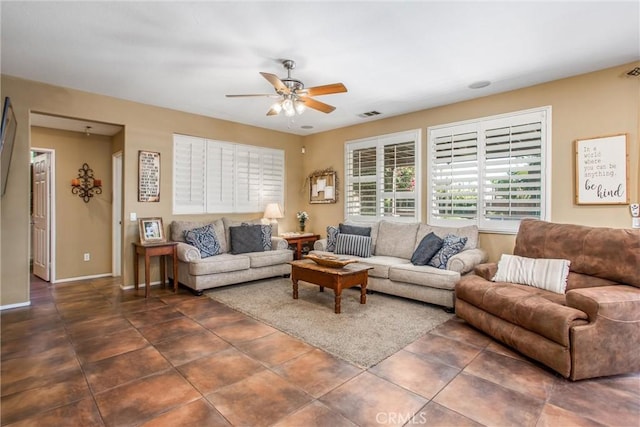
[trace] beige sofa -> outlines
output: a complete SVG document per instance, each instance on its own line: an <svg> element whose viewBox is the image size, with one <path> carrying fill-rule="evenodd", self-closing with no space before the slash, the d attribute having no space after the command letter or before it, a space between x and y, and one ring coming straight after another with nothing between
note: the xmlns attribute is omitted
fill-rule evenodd
<svg viewBox="0 0 640 427"><path fill-rule="evenodd" d="M212 221L173 221L170 226L170 237L172 241L178 242L178 282L190 288L199 296L206 289L278 276L285 276L291 274L291 267L289 262L293 260L293 251L289 250L287 240L277 237L271 237L272 249L267 251L236 254L230 253L230 227L241 223L232 221L227 218L222 218ZM208 224L212 224L220 245L221 254L209 257L202 258L200 251L195 247L185 242L184 231L204 226ZM259 223L259 220L251 222Z"/></svg>
<svg viewBox="0 0 640 427"><path fill-rule="evenodd" d="M372 253L371 257L343 256L356 259L361 263L374 267L369 272L368 290L404 297L438 305L451 309L454 307L454 288L462 276L487 259L486 252L478 247L478 230L476 226L454 228L433 226L421 223L405 223L382 220L374 223L345 223L354 225L371 227ZM445 269L424 265L413 265L410 260L416 248L423 238L432 231L441 238L450 233L468 239L462 251L449 259ZM320 255L334 254L327 251L327 238L315 241L312 253Z"/></svg>
<svg viewBox="0 0 640 427"><path fill-rule="evenodd" d="M498 270L497 264L483 264L477 267L474 275L466 275L456 287L456 314L472 325L498 340L573 380L640 371L640 230L594 227L566 224L557 224L536 220L522 220L516 240L513 255L532 259L541 264L547 259L564 259L570 261L565 294L519 283L492 281ZM525 280L532 275L517 271L516 276ZM554 282L553 277L545 277L544 283Z"/></svg>

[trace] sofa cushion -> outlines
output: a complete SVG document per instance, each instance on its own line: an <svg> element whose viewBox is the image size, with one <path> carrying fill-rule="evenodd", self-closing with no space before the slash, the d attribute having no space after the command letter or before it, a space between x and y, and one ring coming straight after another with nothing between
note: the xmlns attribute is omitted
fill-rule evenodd
<svg viewBox="0 0 640 427"><path fill-rule="evenodd" d="M248 256L243 255L221 254L220 255L203 259L191 261L188 265L189 274L196 276L230 272L249 269L250 267L250 260Z"/></svg>
<svg viewBox="0 0 640 427"><path fill-rule="evenodd" d="M390 269L394 266L405 264L411 265L409 259L385 256L372 256L368 258L358 258L359 263L372 267L372 269L368 271L368 277L375 277L385 279L389 279Z"/></svg>
<svg viewBox="0 0 640 427"><path fill-rule="evenodd" d="M348 255L352 255L360 257L371 257L371 237L360 235L339 233L337 236L335 252L337 254Z"/></svg>
<svg viewBox="0 0 640 427"><path fill-rule="evenodd" d="M366 226L362 226L347 224L339 223L339 234L348 234L355 235L371 237L371 227Z"/></svg>
<svg viewBox="0 0 640 427"><path fill-rule="evenodd" d="M447 263L450 258L460 252L464 247L468 239L465 237L456 236L452 234L449 234L444 237L442 246L439 250L427 264L431 266L442 269L446 269Z"/></svg>
<svg viewBox="0 0 640 427"><path fill-rule="evenodd" d="M337 239L337 236L340 232L339 227L333 226L327 226L326 230L327 232L327 239L326 250L330 252L334 252L335 250L336 243Z"/></svg>
<svg viewBox="0 0 640 427"><path fill-rule="evenodd" d="M570 330L572 326L586 324L588 319L587 314L579 310L562 305L566 296L529 286L509 283L487 281L477 276L470 275L462 278L455 288L456 297L506 321L537 333L565 347L569 347L570 341Z"/></svg>
<svg viewBox="0 0 640 427"><path fill-rule="evenodd" d="M444 241L439 237L432 232L425 236L420 242L414 252L411 258L411 263L414 265L426 265L436 253L440 250L442 246Z"/></svg>
<svg viewBox="0 0 640 427"><path fill-rule="evenodd" d="M622 229L602 227L593 227L570 224L560 224L530 219L523 219L520 225L515 244L513 254L533 258L547 258L566 259L571 261L570 271L609 280L624 284L640 287L640 229Z"/></svg>
<svg viewBox="0 0 640 427"><path fill-rule="evenodd" d="M249 257L250 261L250 267L253 268L265 267L287 263L293 260L293 251L286 249L282 249L278 250L271 250L267 251L259 252L248 253L243 256Z"/></svg>
<svg viewBox="0 0 640 427"><path fill-rule="evenodd" d="M390 267L389 272L389 279L398 282L402 282L416 285L449 290L453 290L460 279L460 275L458 272L422 265L419 266L408 263L406 264L401 264Z"/></svg>
<svg viewBox="0 0 640 427"><path fill-rule="evenodd" d="M410 260L414 251L417 232L420 223L406 223L387 221L380 221L378 229L377 241L375 251L375 255L388 256L403 258Z"/></svg>
<svg viewBox="0 0 640 427"><path fill-rule="evenodd" d="M184 238L187 243L197 248L201 254L201 259L220 254L220 245L213 228L213 224L208 224L208 225L190 230L184 231Z"/></svg>
<svg viewBox="0 0 640 427"><path fill-rule="evenodd" d="M257 224L253 225L245 224L246 225L234 226L229 227L230 232L231 252L233 254L240 254L252 252L260 252L265 250L265 230L263 226ZM269 228L268 235L269 248L271 245L270 226Z"/></svg>
<svg viewBox="0 0 640 427"><path fill-rule="evenodd" d="M503 254L498 264L498 270L492 280L502 282L509 282L527 285L551 291L560 294L564 294L567 283L570 261L558 259L528 258L513 255Z"/></svg>

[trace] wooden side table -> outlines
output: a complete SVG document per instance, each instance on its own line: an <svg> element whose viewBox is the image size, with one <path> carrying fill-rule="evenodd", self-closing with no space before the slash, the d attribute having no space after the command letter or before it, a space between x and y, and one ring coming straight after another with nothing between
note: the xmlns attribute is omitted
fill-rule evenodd
<svg viewBox="0 0 640 427"><path fill-rule="evenodd" d="M320 239L320 235L308 234L302 234L300 235L285 235L279 236L285 239L288 243L291 248L291 246L295 247L294 260L302 259L303 248L305 244L309 245L316 241Z"/></svg>
<svg viewBox="0 0 640 427"><path fill-rule="evenodd" d="M154 256L160 256L160 261L161 283L163 287L165 286L166 270L165 256L172 256L174 293L178 290L178 275L177 242L170 242L150 244L144 245L140 243L134 242L134 286L137 293L139 286L139 255L144 256L145 268L145 298L148 298L150 286L150 258Z"/></svg>

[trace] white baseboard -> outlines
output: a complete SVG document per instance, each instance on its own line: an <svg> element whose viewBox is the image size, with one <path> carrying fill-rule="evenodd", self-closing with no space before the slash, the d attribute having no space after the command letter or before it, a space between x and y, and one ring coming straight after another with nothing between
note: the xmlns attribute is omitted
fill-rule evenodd
<svg viewBox="0 0 640 427"><path fill-rule="evenodd" d="M104 273L102 274L101 274L86 276L75 277L71 278L59 279L54 282L51 282L52 284L59 283L84 280L91 279L107 277L113 277L112 273Z"/></svg>
<svg viewBox="0 0 640 427"><path fill-rule="evenodd" d="M30 306L32 302L28 301L26 302L11 304L0 306L0 311L10 309L23 307Z"/></svg>
<svg viewBox="0 0 640 427"><path fill-rule="evenodd" d="M134 284L127 285L121 284L120 287L123 290L128 290L135 289L135 288ZM160 285L161 283L160 281L150 282L150 286ZM144 282L138 285L140 289L141 288L145 288L146 286Z"/></svg>

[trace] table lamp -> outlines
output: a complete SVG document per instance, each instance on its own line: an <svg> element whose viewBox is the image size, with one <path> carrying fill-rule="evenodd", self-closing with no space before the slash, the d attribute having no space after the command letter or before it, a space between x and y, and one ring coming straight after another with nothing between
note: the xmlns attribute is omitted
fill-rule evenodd
<svg viewBox="0 0 640 427"><path fill-rule="evenodd" d="M269 219L272 229L272 236L278 236L278 224L277 219L284 217L278 203L267 203L264 214L264 218Z"/></svg>

